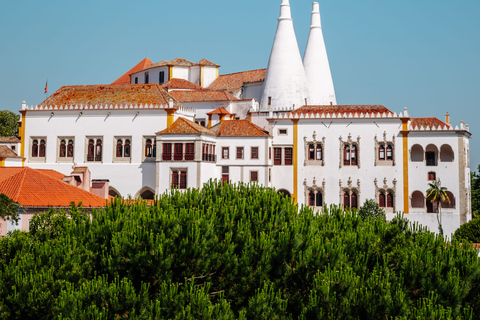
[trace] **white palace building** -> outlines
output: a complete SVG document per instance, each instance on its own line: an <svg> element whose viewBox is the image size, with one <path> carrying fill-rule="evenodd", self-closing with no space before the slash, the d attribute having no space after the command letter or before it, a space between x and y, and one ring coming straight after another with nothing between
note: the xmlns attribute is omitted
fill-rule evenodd
<svg viewBox="0 0 480 320"><path fill-rule="evenodd" d="M464 123L452 125L447 114L444 120L412 117L406 108L397 113L381 105L337 105L333 84L323 37L318 3L313 3L310 33L303 60L298 47L288 0L282 0L280 15L267 69L219 75L219 66L205 59L195 63L182 58L154 63L146 58L110 85L90 85L64 86L37 106L22 105L20 157L24 157L24 165L37 169L53 169L69 176L74 167L88 167L92 180L108 182L110 196L150 198L173 189L199 188L210 179L238 182L256 182L293 197L298 204L311 206L320 211L326 204L340 204L346 207L360 207L366 199L375 199L387 213L387 219L391 219L395 212L403 211L410 220L419 222L437 232L436 207L425 200L429 181L440 179L452 202L442 204L444 230L447 235L471 218L469 151L470 128Z"/></svg>

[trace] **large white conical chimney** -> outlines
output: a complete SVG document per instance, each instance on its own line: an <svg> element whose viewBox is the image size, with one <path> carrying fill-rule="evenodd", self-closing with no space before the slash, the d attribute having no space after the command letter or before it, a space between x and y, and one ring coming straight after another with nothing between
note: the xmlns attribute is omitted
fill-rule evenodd
<svg viewBox="0 0 480 320"><path fill-rule="evenodd" d="M270 56L264 85L264 89L261 100L261 109L266 110L272 108L297 108L308 103L309 98L306 77L294 30L290 7L288 0L282 0L280 15L272 49Z"/></svg>
<svg viewBox="0 0 480 320"><path fill-rule="evenodd" d="M309 105L324 105L337 104L335 94L332 78L322 31L320 14L318 2L314 2L312 11L310 32L305 52L303 63L307 79L308 87L310 98Z"/></svg>

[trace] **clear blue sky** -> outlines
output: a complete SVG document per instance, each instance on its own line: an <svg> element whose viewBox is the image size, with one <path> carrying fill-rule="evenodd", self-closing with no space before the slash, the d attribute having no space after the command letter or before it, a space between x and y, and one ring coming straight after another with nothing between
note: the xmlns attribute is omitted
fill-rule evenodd
<svg viewBox="0 0 480 320"><path fill-rule="evenodd" d="M0 109L19 110L24 99L28 105L38 104L46 98L43 92L47 77L50 94L63 85L96 84L111 83L146 56L155 62L181 57L193 61L205 58L221 65L220 74L266 67L275 31L281 0L255 0L233 1L229 0L181 1L147 0L125 1L22 0L3 2L0 14L0 40L1 48ZM479 138L480 100L480 0L406 0L400 1L378 0L320 0L323 28L338 104L382 104L398 114L406 106L413 117L435 116L442 120L448 111L455 126L463 119L469 124L473 137L471 141L471 166L474 171L480 162ZM311 0L290 0L298 43L303 54L309 30Z"/></svg>

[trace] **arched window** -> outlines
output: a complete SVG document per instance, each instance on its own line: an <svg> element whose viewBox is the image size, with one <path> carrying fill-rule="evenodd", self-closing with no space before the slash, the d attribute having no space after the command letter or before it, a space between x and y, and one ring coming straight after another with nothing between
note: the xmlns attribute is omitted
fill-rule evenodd
<svg viewBox="0 0 480 320"><path fill-rule="evenodd" d="M424 154L423 147L417 144L411 147L411 161L414 162L422 162L424 158Z"/></svg>
<svg viewBox="0 0 480 320"><path fill-rule="evenodd" d="M350 197L348 193L346 191L344 194L344 208L346 208L350 207Z"/></svg>
<svg viewBox="0 0 480 320"><path fill-rule="evenodd" d="M290 192L284 189L281 189L277 191L277 193L283 195L285 197L286 197L290 198L291 196Z"/></svg>
<svg viewBox="0 0 480 320"><path fill-rule="evenodd" d="M391 145L388 145L386 149L386 159L389 160L393 160L393 149Z"/></svg>
<svg viewBox="0 0 480 320"><path fill-rule="evenodd" d="M36 139L32 141L32 155L30 156L34 157L38 157L38 139L37 141Z"/></svg>
<svg viewBox="0 0 480 320"><path fill-rule="evenodd" d="M156 148L157 144L156 146L156 140L154 140L153 151L153 157L156 157Z"/></svg>
<svg viewBox="0 0 480 320"><path fill-rule="evenodd" d="M309 206L315 206L315 195L313 191L310 191L309 194Z"/></svg>
<svg viewBox="0 0 480 320"><path fill-rule="evenodd" d="M308 156L308 160L315 160L315 149L314 144L309 144Z"/></svg>
<svg viewBox="0 0 480 320"><path fill-rule="evenodd" d="M120 138L118 141L117 139L116 152L116 157L122 157L123 151L123 142Z"/></svg>
<svg viewBox="0 0 480 320"><path fill-rule="evenodd" d="M68 142L67 149L67 157L73 157L74 155L74 143L72 139L71 138Z"/></svg>
<svg viewBox="0 0 480 320"><path fill-rule="evenodd" d="M143 191L140 195L140 196L142 199L153 200L155 196L155 195L152 191L148 190Z"/></svg>
<svg viewBox="0 0 480 320"><path fill-rule="evenodd" d="M438 150L436 146L432 144L430 144L426 147L425 152L426 166L437 166L437 162L439 160L437 159L438 155Z"/></svg>
<svg viewBox="0 0 480 320"><path fill-rule="evenodd" d="M385 149L383 145L382 144L379 148L379 160L385 160Z"/></svg>
<svg viewBox="0 0 480 320"><path fill-rule="evenodd" d="M66 141L62 139L60 142L59 151L59 157L66 157L66 149L67 149L66 145Z"/></svg>
<svg viewBox="0 0 480 320"><path fill-rule="evenodd" d="M131 147L130 140L128 139L125 140L124 149L124 157L130 157L131 155Z"/></svg>
<svg viewBox="0 0 480 320"><path fill-rule="evenodd" d="M39 157L45 157L46 148L46 144L45 140L42 139L40 142L39 151Z"/></svg>
<svg viewBox="0 0 480 320"><path fill-rule="evenodd" d="M453 209L455 208L455 198L452 192L448 191L446 191L446 193L450 201L448 202L442 202L441 204L442 208Z"/></svg>
<svg viewBox="0 0 480 320"><path fill-rule="evenodd" d="M350 145L349 147L348 145L344 147L344 165L350 165Z"/></svg>
<svg viewBox="0 0 480 320"><path fill-rule="evenodd" d="M95 157L95 150L94 141L93 139L89 139L87 151L87 161L94 161Z"/></svg>
<svg viewBox="0 0 480 320"><path fill-rule="evenodd" d="M323 206L323 197L321 192L317 192L316 196L316 200L315 205L318 207Z"/></svg>
<svg viewBox="0 0 480 320"><path fill-rule="evenodd" d="M385 195L384 193L380 193L379 196L379 206L383 208L385 207L386 199L385 200Z"/></svg>
<svg viewBox="0 0 480 320"><path fill-rule="evenodd" d="M147 139L145 145L145 157L151 157L153 156L152 147L152 141L151 139Z"/></svg>
<svg viewBox="0 0 480 320"><path fill-rule="evenodd" d="M390 192L388 192L386 199L387 199L386 203L386 207L391 208L393 208L393 204L394 200L393 194Z"/></svg>
<svg viewBox="0 0 480 320"><path fill-rule="evenodd" d="M322 146L321 145L317 145L316 150L316 160L322 160L323 158Z"/></svg>
<svg viewBox="0 0 480 320"><path fill-rule="evenodd" d="M412 193L411 204L412 208L424 208L425 206L425 202L423 193L419 191L415 191Z"/></svg>
<svg viewBox="0 0 480 320"><path fill-rule="evenodd" d="M102 141L101 139L97 139L96 143L95 152L95 161L101 161L102 159Z"/></svg>
<svg viewBox="0 0 480 320"><path fill-rule="evenodd" d="M440 151L440 160L443 162L453 162L454 160L454 153L450 145L446 144L445 144L441 146Z"/></svg>
<svg viewBox="0 0 480 320"><path fill-rule="evenodd" d="M357 195L354 191L351 195L351 207L354 208L358 208L357 197Z"/></svg>

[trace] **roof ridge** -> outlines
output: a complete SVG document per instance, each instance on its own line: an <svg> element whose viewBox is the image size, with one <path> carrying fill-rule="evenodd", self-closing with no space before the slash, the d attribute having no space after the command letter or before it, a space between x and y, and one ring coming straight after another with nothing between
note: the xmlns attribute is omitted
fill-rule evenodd
<svg viewBox="0 0 480 320"><path fill-rule="evenodd" d="M231 73L219 75L219 77L224 76L233 75L237 74L250 72L262 70L266 70L268 68L261 68L257 69L250 70L244 71L242 71Z"/></svg>
<svg viewBox="0 0 480 320"><path fill-rule="evenodd" d="M28 169L30 169L29 167L25 167L24 169L17 173L17 174L21 174L20 181L18 185L19 185L19 189L18 187L14 196L14 199L11 200L15 200L13 201L18 202L19 197L24 184L25 179Z"/></svg>

